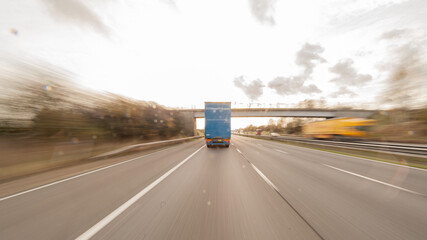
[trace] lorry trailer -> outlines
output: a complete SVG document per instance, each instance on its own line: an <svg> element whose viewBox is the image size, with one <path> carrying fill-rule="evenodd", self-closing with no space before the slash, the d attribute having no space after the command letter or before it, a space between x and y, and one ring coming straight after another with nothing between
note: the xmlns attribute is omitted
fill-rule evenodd
<svg viewBox="0 0 427 240"><path fill-rule="evenodd" d="M205 139L207 147L222 146L229 147L230 143L231 133L231 102L205 102Z"/></svg>

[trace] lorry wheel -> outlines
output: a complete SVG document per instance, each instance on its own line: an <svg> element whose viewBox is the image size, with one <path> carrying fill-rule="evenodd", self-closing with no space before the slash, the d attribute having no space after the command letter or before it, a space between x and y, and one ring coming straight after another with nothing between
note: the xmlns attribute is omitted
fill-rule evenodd
<svg viewBox="0 0 427 240"><path fill-rule="evenodd" d="M226 145L226 148L229 148L230 145Z"/></svg>

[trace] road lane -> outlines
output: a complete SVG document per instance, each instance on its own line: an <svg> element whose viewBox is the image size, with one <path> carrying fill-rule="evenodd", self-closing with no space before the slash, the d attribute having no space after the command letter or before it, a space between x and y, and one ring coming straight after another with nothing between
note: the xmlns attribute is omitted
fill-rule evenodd
<svg viewBox="0 0 427 240"><path fill-rule="evenodd" d="M233 136L233 144L268 177L310 223L327 239L427 239L427 232L425 228L427 224L427 198L393 188L326 167L325 163L332 166L339 165L341 169L355 168L357 159L341 156L320 151L296 147L264 140L251 139ZM407 169L406 177L399 180L398 185L417 186L420 177L427 183L427 172ZM360 160L361 168L352 170L361 171L369 164L374 170L369 172L371 177L382 165ZM395 176L397 171L405 168L383 164L385 168L378 172L383 173L389 171L388 176ZM289 154L283 154L273 149L279 149ZM410 177L409 171L418 177ZM406 181L415 181L415 183L406 184ZM422 185L417 188L423 190Z"/></svg>
<svg viewBox="0 0 427 240"><path fill-rule="evenodd" d="M91 238L98 232L111 222L117 217L125 211L137 201L150 191L165 179L171 174L184 164L192 157L200 151L200 150L206 146L202 146L178 164L150 184L134 196L112 212L77 238L77 240L86 240Z"/></svg>
<svg viewBox="0 0 427 240"><path fill-rule="evenodd" d="M134 201L96 233L92 239L330 239L427 239L427 198L389 186L389 184L426 194L427 172L398 166L385 164L257 139L233 136L231 148L203 148L155 186ZM133 161L20 195L0 202L0 239L75 239L158 179L192 154L204 144L202 140L184 143ZM373 178L387 184L381 184L372 180Z"/></svg>
<svg viewBox="0 0 427 240"><path fill-rule="evenodd" d="M427 195L427 189L426 178L427 170L415 168L367 159L349 156L307 148L286 144L279 142L237 136L233 135L233 139L242 141L247 145L255 147L255 148L260 145L267 149L272 149L284 151L293 156L298 156L306 161L317 163L319 162L341 168L385 182L389 182L399 186L405 188ZM400 158L400 156L396 156L396 158Z"/></svg>
<svg viewBox="0 0 427 240"><path fill-rule="evenodd" d="M320 239L304 221L255 171L234 147L228 148L204 148L184 165L166 179L93 237L93 239L234 239Z"/></svg>
<svg viewBox="0 0 427 240"><path fill-rule="evenodd" d="M184 143L134 161L77 178L9 199L0 202L0 239L74 239L122 204L188 156L203 145L202 139L192 142Z"/></svg>

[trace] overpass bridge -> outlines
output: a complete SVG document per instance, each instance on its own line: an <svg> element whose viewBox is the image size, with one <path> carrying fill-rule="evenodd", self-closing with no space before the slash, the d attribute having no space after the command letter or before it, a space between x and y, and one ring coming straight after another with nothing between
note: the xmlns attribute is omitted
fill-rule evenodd
<svg viewBox="0 0 427 240"><path fill-rule="evenodd" d="M346 109L312 109L290 108L231 108L231 117L292 117L315 118L326 118L349 117L353 117L366 118L372 115L378 111L376 110ZM187 134L192 135L196 134L196 118L204 118L204 109L177 109L173 110L182 116L184 120L185 130Z"/></svg>

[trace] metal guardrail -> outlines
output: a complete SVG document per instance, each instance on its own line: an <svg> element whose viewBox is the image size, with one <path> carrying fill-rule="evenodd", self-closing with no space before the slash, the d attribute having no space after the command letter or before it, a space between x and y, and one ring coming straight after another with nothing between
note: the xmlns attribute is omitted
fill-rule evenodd
<svg viewBox="0 0 427 240"><path fill-rule="evenodd" d="M427 145L419 144L392 143L384 142L343 142L337 141L319 140L315 140L296 137L291 137L281 136L275 137L262 135L236 134L237 135L267 139L281 141L286 141L306 143L317 145L329 146L345 148L356 149L360 149L374 151L378 151L397 154L409 154L414 156L423 157L427 157Z"/></svg>
<svg viewBox="0 0 427 240"><path fill-rule="evenodd" d="M90 158L92 159L97 158L101 158L113 156L127 151L142 147L146 147L151 146L151 147L163 145L183 142L194 139L201 138L204 136L196 136L194 137L189 137L176 139L160 141L144 143L127 146L108 152L92 157Z"/></svg>

